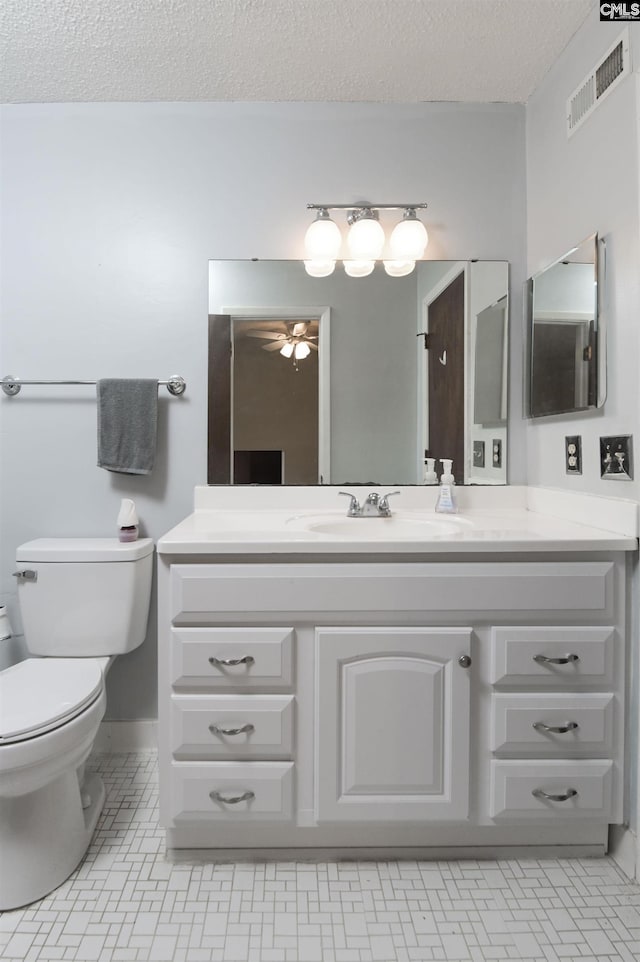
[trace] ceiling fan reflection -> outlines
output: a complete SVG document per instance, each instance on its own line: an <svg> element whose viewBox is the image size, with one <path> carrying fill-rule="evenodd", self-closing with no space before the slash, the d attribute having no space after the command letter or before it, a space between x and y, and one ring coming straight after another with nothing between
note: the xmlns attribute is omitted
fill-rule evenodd
<svg viewBox="0 0 640 962"><path fill-rule="evenodd" d="M318 340L318 335L308 335L309 321L302 321L287 325L287 333L272 331L253 330L246 332L246 336L270 340L272 343L263 346L263 350L270 352L278 351L285 358L292 358L297 370L297 363L310 355L311 350L318 351L318 346L313 342Z"/></svg>

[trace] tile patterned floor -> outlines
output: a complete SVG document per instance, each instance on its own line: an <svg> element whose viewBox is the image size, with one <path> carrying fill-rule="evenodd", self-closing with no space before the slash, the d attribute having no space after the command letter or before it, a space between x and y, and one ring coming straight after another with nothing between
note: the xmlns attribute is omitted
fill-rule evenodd
<svg viewBox="0 0 640 962"><path fill-rule="evenodd" d="M276 863L205 865L168 864L163 857L163 834L157 826L156 759L150 754L95 756L93 766L102 773L107 789L107 802L88 855L74 875L53 894L28 908L0 915L0 958L6 962L47 962L54 959L87 962L322 962L559 962L640 962L640 887L629 883L610 859L425 862L380 862Z"/></svg>

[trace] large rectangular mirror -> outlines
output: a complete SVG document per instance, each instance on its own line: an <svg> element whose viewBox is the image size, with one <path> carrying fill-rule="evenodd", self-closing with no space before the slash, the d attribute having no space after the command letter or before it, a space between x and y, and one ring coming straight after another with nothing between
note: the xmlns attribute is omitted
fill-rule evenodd
<svg viewBox="0 0 640 962"><path fill-rule="evenodd" d="M420 484L424 477L424 457L452 458L458 484L506 484L507 445L508 263L495 261L419 262L410 276L390 278L379 264L369 277L354 279L339 270L327 278L308 277L301 261L217 261L209 262L209 370L208 483L213 484Z"/></svg>
<svg viewBox="0 0 640 962"><path fill-rule="evenodd" d="M528 416L533 417L567 414L599 406L599 394L603 398L603 378L599 373L604 351L598 307L598 237L594 234L551 265L528 280L526 298L528 323L529 362L528 395Z"/></svg>

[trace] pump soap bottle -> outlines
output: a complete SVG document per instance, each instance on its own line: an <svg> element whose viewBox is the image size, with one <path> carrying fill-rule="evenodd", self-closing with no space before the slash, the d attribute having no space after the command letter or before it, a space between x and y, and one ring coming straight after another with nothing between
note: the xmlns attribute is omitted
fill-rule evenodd
<svg viewBox="0 0 640 962"><path fill-rule="evenodd" d="M424 461L425 466L424 479L424 485L435 485L439 482L435 470L435 459L431 458L425 458Z"/></svg>
<svg viewBox="0 0 640 962"><path fill-rule="evenodd" d="M134 501L130 499L122 499L117 521L119 542L132 542L138 539L138 518L135 506Z"/></svg>
<svg viewBox="0 0 640 962"><path fill-rule="evenodd" d="M443 466L443 470L435 511L442 513L457 513L458 509L454 490L455 482L452 472L452 459L440 459Z"/></svg>

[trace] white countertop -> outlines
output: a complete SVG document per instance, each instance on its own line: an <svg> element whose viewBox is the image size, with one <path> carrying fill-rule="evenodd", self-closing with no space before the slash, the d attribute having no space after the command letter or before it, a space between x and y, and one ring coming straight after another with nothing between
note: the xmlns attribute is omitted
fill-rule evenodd
<svg viewBox="0 0 640 962"><path fill-rule="evenodd" d="M220 489L196 490L197 509L158 541L159 555L304 555L309 556L362 554L369 556L481 553L509 553L599 551L633 551L637 549L637 504L582 495L570 504L565 492L549 492L539 488L529 498L524 487L516 491L503 488L506 507L496 506L501 494L481 495L460 491L462 505L458 515L440 515L433 510L434 492L418 497L415 491L403 499L397 498L391 504L394 510L392 519L346 518L347 499L333 497L328 508L326 492L305 502L299 492L289 508L276 503L287 498L285 489L278 500L272 493L258 507L259 491L244 489L226 497L226 507L201 506L209 500L225 501ZM590 525L576 521L576 516L590 520ZM485 502L485 507L465 505ZM352 489L361 498L363 490Z"/></svg>

